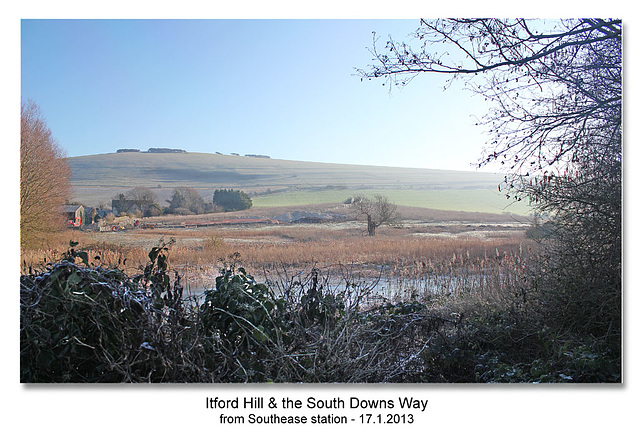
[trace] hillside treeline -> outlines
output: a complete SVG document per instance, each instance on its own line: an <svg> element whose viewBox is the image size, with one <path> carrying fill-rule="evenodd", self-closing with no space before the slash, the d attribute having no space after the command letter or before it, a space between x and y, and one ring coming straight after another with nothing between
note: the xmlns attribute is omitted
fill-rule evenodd
<svg viewBox="0 0 640 434"><path fill-rule="evenodd" d="M145 152L150 153L187 153L187 151L182 149L170 148L150 148ZM139 152L141 152L140 149L134 148L121 148L116 151L116 153Z"/></svg>
<svg viewBox="0 0 640 434"><path fill-rule="evenodd" d="M195 188L179 187L174 189L171 198L167 200L167 206L163 207L159 204L157 196L152 189L144 187L137 187L124 193L118 194L112 201L112 209L120 215L129 215L137 217L145 217L158 216L164 214L171 214L188 215L219 212L237 211L251 208L253 204L249 196L241 190L225 189L219 189L214 192L211 202L206 202Z"/></svg>

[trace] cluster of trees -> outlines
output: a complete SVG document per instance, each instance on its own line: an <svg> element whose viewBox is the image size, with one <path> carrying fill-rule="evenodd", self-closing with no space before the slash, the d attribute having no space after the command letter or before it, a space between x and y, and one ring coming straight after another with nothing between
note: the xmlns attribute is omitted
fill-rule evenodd
<svg viewBox="0 0 640 434"><path fill-rule="evenodd" d="M219 189L214 192L212 202L206 202L195 188L181 187L175 188L167 206L163 208L159 205L156 193L148 187L136 187L124 193L118 194L112 201L113 208L120 214L128 214L140 217L147 217L168 214L190 215L224 211L236 211L251 208L252 202L249 196L241 190Z"/></svg>
<svg viewBox="0 0 640 434"><path fill-rule="evenodd" d="M249 196L241 190L225 189L219 189L214 192L211 202L206 203L196 189L185 187L181 187L175 189L165 212L176 214L197 214L215 212L224 212L237 211L251 208L253 204Z"/></svg>
<svg viewBox="0 0 640 434"><path fill-rule="evenodd" d="M147 152L150 153L187 153L187 151L182 149L174 148L149 148Z"/></svg>
<svg viewBox="0 0 640 434"><path fill-rule="evenodd" d="M528 199L535 211L550 218L552 229L542 242L544 252L530 280L543 297L547 316L544 321L563 330L590 334L612 344L619 352L621 331L622 147L622 25L619 19L579 19L544 21L521 19L439 19L421 21L410 42L398 42L390 38L382 48L375 36L371 51L376 63L358 71L363 79L385 78L387 84L404 86L420 74L444 74L462 80L468 89L483 96L490 106L481 124L488 128L491 138L479 162L480 167L496 162L508 171L501 189L513 200Z"/></svg>
<svg viewBox="0 0 640 434"><path fill-rule="evenodd" d="M169 206L165 209L165 213L186 215L193 214L201 214L207 212L213 212L213 209L210 204L206 204L196 189L187 187L177 187L174 191L171 197L168 201Z"/></svg>
<svg viewBox="0 0 640 434"><path fill-rule="evenodd" d="M245 154L246 158L247 157L259 158L270 159L270 156L261 154Z"/></svg>
<svg viewBox="0 0 640 434"><path fill-rule="evenodd" d="M112 209L119 214L132 214L139 217L142 216L148 217L153 216L157 216L162 214L162 209L157 202L157 196L151 189L144 187L135 187L124 194L122 193L118 194L112 201Z"/></svg>
<svg viewBox="0 0 640 434"><path fill-rule="evenodd" d="M218 207L222 208L225 212L242 210L251 208L253 204L251 198L245 193L239 190L227 189L219 189L214 192L213 199L213 204Z"/></svg>
<svg viewBox="0 0 640 434"><path fill-rule="evenodd" d="M187 153L187 151L182 149L166 148L149 148L147 152L148 153ZM141 152L140 149L134 148L121 148L116 151L116 153L139 152Z"/></svg>

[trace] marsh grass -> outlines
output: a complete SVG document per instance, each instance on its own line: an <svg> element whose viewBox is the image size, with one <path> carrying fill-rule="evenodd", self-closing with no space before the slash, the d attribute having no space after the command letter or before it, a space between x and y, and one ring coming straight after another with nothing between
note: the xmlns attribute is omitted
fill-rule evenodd
<svg viewBox="0 0 640 434"><path fill-rule="evenodd" d="M246 268L265 274L284 269L298 272L312 268L325 269L334 274L348 267L357 271L362 279L370 279L378 275L383 283L395 282L397 286L420 286L441 292L460 292L464 287L481 288L490 284L485 276L491 267L495 268L495 260L518 264L534 244L515 232L511 237L489 238L472 238L440 236L436 233L428 237L416 236L415 230L384 228L377 237L363 237L363 228L356 224L345 228L326 228L310 225L251 228L228 228L223 230L210 228L159 230L152 230L126 234L110 233L105 234L74 232L68 234L86 250L92 264L119 268L127 272L133 272L145 266L149 249L161 240L175 239L170 258L172 267L180 271L187 281L214 275L222 265L222 259L237 252ZM68 240L64 243L62 239L47 249L22 251L21 269L23 273L36 269L42 269L47 263L57 261L65 251Z"/></svg>

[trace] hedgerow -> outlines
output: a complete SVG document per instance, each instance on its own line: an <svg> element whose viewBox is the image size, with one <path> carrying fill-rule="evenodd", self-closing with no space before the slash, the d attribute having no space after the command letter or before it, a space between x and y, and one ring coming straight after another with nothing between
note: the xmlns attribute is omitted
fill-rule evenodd
<svg viewBox="0 0 640 434"><path fill-rule="evenodd" d="M332 285L314 269L304 278L299 276L270 285L259 283L238 264L238 254L228 258L215 283L201 298L184 297L179 275L169 271L168 254L172 242L162 243L150 251L148 264L131 277L119 269L92 265L86 252L76 250L73 244L60 261L50 263L45 270L21 276L20 380L29 383L63 382L78 383L114 382L193 383L222 382L292 382L315 383L338 382L620 382L620 361L599 343L554 336L553 330L540 327L539 318L519 305L484 306L476 311L458 300L444 302L437 297L401 302L371 303L373 287L345 281L342 285Z"/></svg>

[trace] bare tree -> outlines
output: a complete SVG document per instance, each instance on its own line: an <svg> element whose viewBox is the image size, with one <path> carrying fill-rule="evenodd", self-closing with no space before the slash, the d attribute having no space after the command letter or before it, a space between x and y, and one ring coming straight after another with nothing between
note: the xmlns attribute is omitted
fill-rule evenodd
<svg viewBox="0 0 640 434"><path fill-rule="evenodd" d="M178 187L174 189L171 199L167 200L169 204L168 211L170 213L190 213L199 214L204 212L205 208L205 202L196 189L188 187Z"/></svg>
<svg viewBox="0 0 640 434"><path fill-rule="evenodd" d="M140 205L148 204L152 203L157 202L157 196L150 188L144 187L136 187L126 192L126 198L135 202Z"/></svg>
<svg viewBox="0 0 640 434"><path fill-rule="evenodd" d="M546 244L548 255L543 259L545 272L537 281L548 287L550 294L563 294L563 299L553 304L561 309L558 315L568 328L586 330L598 336L611 336L620 331L622 199L622 22L618 19L531 20L519 19L441 19L421 21L410 42L396 42L390 38L381 49L374 35L374 64L359 73L362 79L385 78L389 83L404 86L419 74L430 73L450 75L449 86L454 79L462 79L467 88L485 97L489 109L480 123L488 129L492 137L479 161L480 166L496 162L509 171L499 188L512 200L528 199L536 211L551 216L555 230Z"/></svg>
<svg viewBox="0 0 640 434"><path fill-rule="evenodd" d="M480 165L495 161L510 165L509 169L522 169L523 173L548 170L552 166L560 167L559 162L570 163L588 153L594 137L599 139L597 144L613 147L612 151L620 151L613 138L619 136L621 123L621 20L574 20L543 22L520 19L514 20L482 19L422 20L414 35L419 47L389 39L381 51L375 44L371 51L377 62L367 70L359 70L360 76L369 78L384 77L391 83L404 86L420 73L441 73L456 78L467 77L466 83L471 90L484 96L491 108L483 122L490 127L493 138Z"/></svg>
<svg viewBox="0 0 640 434"><path fill-rule="evenodd" d="M68 165L63 157L63 153L53 137L37 105L30 101L21 105L20 178L20 216L21 246L26 247L34 245L45 240L48 233L61 229L63 222L62 211L61 207L69 197L70 185L69 181L71 173Z"/></svg>
<svg viewBox="0 0 640 434"><path fill-rule="evenodd" d="M373 198L363 197L357 197L353 200L352 205L358 216L363 216L367 218L367 232L369 236L375 236L376 230L379 227L386 224L392 224L396 222L398 217L397 210L397 205L391 203L387 197L382 195L376 194Z"/></svg>
<svg viewBox="0 0 640 434"><path fill-rule="evenodd" d="M158 202L158 197L150 188L144 187L136 187L126 192L126 199L136 204L140 209L144 216L155 216L161 214L161 208Z"/></svg>

